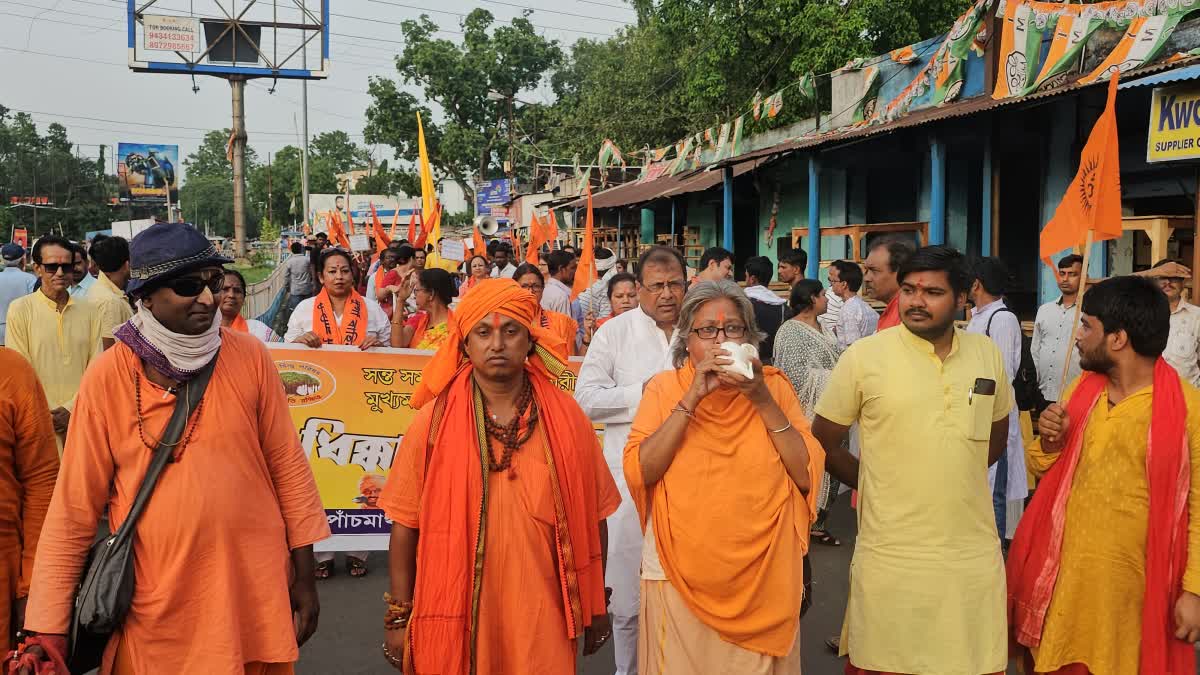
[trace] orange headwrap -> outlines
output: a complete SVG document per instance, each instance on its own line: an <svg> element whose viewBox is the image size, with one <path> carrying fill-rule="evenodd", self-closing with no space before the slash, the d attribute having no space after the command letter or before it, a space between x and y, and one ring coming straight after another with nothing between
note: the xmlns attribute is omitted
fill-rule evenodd
<svg viewBox="0 0 1200 675"><path fill-rule="evenodd" d="M498 313L518 321L530 332L532 340L538 348L528 364L549 379L556 379L562 368L568 348L555 333L542 327L538 319L539 305L533 295L510 278L494 278L479 282L467 297L463 298L449 319L449 336L424 369L421 382L414 393L412 403L418 409L438 396L451 382L467 360L463 347L467 333L492 313Z"/></svg>

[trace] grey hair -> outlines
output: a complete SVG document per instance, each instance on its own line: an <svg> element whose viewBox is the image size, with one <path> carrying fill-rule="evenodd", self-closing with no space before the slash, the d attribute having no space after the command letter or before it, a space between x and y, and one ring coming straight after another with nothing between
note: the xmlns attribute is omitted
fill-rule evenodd
<svg viewBox="0 0 1200 675"><path fill-rule="evenodd" d="M758 328L752 303L738 284L726 279L717 281L705 281L696 283L686 294L680 311L676 334L671 349L672 361L675 368L681 368L689 358L688 347L688 339L693 329L695 317L700 307L711 301L724 298L733 302L747 328L747 342L758 348L767 335Z"/></svg>

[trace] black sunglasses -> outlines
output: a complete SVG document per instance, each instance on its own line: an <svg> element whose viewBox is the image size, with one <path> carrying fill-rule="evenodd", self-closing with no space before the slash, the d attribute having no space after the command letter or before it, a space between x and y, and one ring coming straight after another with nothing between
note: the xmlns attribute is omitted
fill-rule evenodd
<svg viewBox="0 0 1200 675"><path fill-rule="evenodd" d="M42 268L51 275L55 275L60 271L67 273L73 273L75 269L75 263L38 263Z"/></svg>
<svg viewBox="0 0 1200 675"><path fill-rule="evenodd" d="M182 297L198 297L206 287L214 296L222 291L224 283L224 275L216 274L207 280L196 277L179 277L162 283L161 287L169 288L176 294Z"/></svg>

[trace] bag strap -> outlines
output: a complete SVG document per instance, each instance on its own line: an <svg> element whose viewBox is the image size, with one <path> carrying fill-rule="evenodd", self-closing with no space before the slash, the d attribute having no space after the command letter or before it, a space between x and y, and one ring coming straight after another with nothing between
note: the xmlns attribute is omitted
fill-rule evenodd
<svg viewBox="0 0 1200 675"><path fill-rule="evenodd" d="M989 317L985 330L985 335L990 337L990 328L993 321L997 314L1004 312L1010 313L1016 315L1015 311L1010 308L1005 306L995 309Z"/></svg>
<svg viewBox="0 0 1200 675"><path fill-rule="evenodd" d="M146 505L166 464L172 461L173 453L181 438L191 416L196 410L205 393L219 355L219 348L212 360L184 385L183 395L177 395L175 406L137 493L129 513L122 524L116 536L125 537L132 533Z"/></svg>

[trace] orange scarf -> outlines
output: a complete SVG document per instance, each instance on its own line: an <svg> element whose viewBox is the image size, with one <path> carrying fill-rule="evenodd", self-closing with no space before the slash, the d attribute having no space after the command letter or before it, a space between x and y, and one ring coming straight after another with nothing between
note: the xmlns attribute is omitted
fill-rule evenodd
<svg viewBox="0 0 1200 675"><path fill-rule="evenodd" d="M1179 376L1161 357L1155 364L1152 409L1146 458L1149 502L1144 595L1139 673L1181 675L1195 673L1195 652L1192 645L1174 638L1173 607L1182 590L1182 579L1188 556L1188 499L1191 487L1186 425L1187 411ZM1062 538L1072 483L1080 458L1088 419L1109 381L1104 375L1086 372L1065 407L1072 422L1062 454L1040 484L1016 531L1007 564L1009 622L1014 642L1025 647L1039 646L1061 561Z"/></svg>
<svg viewBox="0 0 1200 675"><path fill-rule="evenodd" d="M898 307L899 292L898 294L888 303L877 324L877 331L897 326L901 324L901 320Z"/></svg>
<svg viewBox="0 0 1200 675"><path fill-rule="evenodd" d="M692 383L696 372L690 361L680 369L658 374L646 388L622 460L629 490L644 529L651 514L660 561L668 579L697 618L726 641L752 651L777 657L788 655L796 639L803 591L802 568L824 468L824 454L813 436L789 380L773 367L763 368L768 391L803 437L810 454L809 474L812 487L806 497L796 488L772 443L768 429L748 399L735 390L721 387L703 399L668 471L658 483L646 485L641 473L640 446L658 428Z"/></svg>
<svg viewBox="0 0 1200 675"><path fill-rule="evenodd" d="M565 351L556 355L563 361L576 354L575 348L578 325L571 317L558 312L542 309L540 317L541 326L558 336L564 343Z"/></svg>
<svg viewBox="0 0 1200 675"><path fill-rule="evenodd" d="M377 269L374 276L374 286L373 291L376 295L376 300L378 297L378 291L384 288L383 281L386 272L381 264ZM390 299L383 302L390 303Z"/></svg>
<svg viewBox="0 0 1200 675"><path fill-rule="evenodd" d="M232 330L244 333L248 333L249 331L247 321L239 314L231 321L229 328Z"/></svg>
<svg viewBox="0 0 1200 675"><path fill-rule="evenodd" d="M336 321L328 290L323 288L314 301L312 319L312 330L325 344L353 345L358 346L363 343L367 335L368 309L362 296L352 290L350 296L346 301L340 324Z"/></svg>
<svg viewBox="0 0 1200 675"><path fill-rule="evenodd" d="M536 323L537 304L532 295L508 278L483 281L450 319L450 337L430 361L413 404L421 397L437 397L442 413L425 429L410 429L427 447L429 432L437 430L427 464L418 528L422 532L446 532L445 536L423 536L417 554L417 574L409 633L413 672L466 675L473 660L478 612L472 601L481 576L487 527L503 527L503 523L488 523L487 493L488 467L481 399L472 377L473 367L462 355L463 335L494 311L520 321L528 328L537 345L526 366L540 418L539 430L549 443L556 508L555 550L569 640L580 637L595 616L605 613L604 585L599 532L593 515L597 494L591 455L597 443L591 424L576 403L547 376L559 374L566 366L539 343L548 336ZM443 368L454 366L447 379Z"/></svg>

